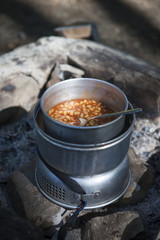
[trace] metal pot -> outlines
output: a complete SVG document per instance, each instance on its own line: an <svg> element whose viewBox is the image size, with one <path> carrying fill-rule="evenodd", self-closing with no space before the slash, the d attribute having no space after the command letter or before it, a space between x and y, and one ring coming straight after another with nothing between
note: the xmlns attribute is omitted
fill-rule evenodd
<svg viewBox="0 0 160 240"><path fill-rule="evenodd" d="M122 111L128 109L128 101L125 95L120 89L113 85L107 82L96 79L84 78L77 78L63 81L54 85L47 90L42 96L40 103L41 110L42 110L45 129L46 132L54 138L68 142L82 144L91 144L102 143L107 141L113 138L119 134L123 130L125 120L125 116L120 116L114 120L106 124L92 127L84 127L72 126L61 123L57 121L52 118L47 114L48 110L57 104L67 100L74 99L78 99L82 98L93 99L101 102L107 105L116 111Z"/></svg>
<svg viewBox="0 0 160 240"><path fill-rule="evenodd" d="M113 139L106 142L101 143L97 144L81 144L71 143L57 139L52 137L46 133L43 125L42 116L42 111L38 105L35 110L34 117L37 134L37 146L39 151L41 155L45 160L48 165L57 170L65 174L72 176L91 176L105 173L110 172L119 166L126 156L129 148L131 133L133 128L135 115L127 115L125 119L125 126L120 134Z"/></svg>

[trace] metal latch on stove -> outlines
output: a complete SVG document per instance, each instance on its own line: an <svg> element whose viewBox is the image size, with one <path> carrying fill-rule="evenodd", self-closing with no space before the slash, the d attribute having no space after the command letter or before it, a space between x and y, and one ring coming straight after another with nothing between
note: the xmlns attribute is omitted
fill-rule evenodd
<svg viewBox="0 0 160 240"><path fill-rule="evenodd" d="M98 197L100 194L100 193L98 190L97 192L86 194L81 194L81 195L77 193L74 193L74 198L78 200L87 201L92 198L94 198L94 199Z"/></svg>

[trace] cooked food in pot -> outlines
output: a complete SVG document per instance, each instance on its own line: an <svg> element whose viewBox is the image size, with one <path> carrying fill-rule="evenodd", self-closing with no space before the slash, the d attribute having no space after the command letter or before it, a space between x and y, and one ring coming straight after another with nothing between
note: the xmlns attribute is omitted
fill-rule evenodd
<svg viewBox="0 0 160 240"><path fill-rule="evenodd" d="M48 115L54 119L60 122L68 125L79 126L80 123L79 118L84 118L88 120L93 117L109 113L111 113L115 112L114 110L102 103L91 99L73 99L58 104L54 106L48 111ZM116 116L112 117L102 118L92 120L85 126L95 126L104 124L109 122L118 117Z"/></svg>

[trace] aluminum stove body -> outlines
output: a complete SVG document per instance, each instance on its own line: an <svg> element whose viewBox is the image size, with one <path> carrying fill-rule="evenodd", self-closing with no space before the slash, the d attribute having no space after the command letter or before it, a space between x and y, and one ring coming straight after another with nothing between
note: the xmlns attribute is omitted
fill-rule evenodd
<svg viewBox="0 0 160 240"><path fill-rule="evenodd" d="M81 201L86 201L86 209L91 209L104 206L110 204L115 201L122 196L128 187L130 182L129 159L127 155L120 164L120 165L111 171L98 175L94 176L76 177L67 176L63 175L62 179L56 171L48 168L44 162L38 157L36 168L36 182L39 189L42 193L47 198L51 201L65 208L72 209L76 208L81 205ZM82 193L77 192L78 188L82 189Z"/></svg>

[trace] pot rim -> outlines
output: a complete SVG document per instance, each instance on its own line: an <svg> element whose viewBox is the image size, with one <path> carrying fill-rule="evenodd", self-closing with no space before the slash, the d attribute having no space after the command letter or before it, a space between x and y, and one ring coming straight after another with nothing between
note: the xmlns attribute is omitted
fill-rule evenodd
<svg viewBox="0 0 160 240"><path fill-rule="evenodd" d="M44 109L43 106L43 100L46 94L53 88L58 85L64 84L64 82L69 81L77 81L75 80L87 81L85 80L100 82L100 83L104 83L113 87L117 89L123 96L125 100L126 104L124 111L128 109L128 101L127 97L121 89L114 85L106 81L93 78L71 78L73 79L68 79L66 80L55 84L49 88L43 93L41 98L40 101L40 107L43 113L50 121L55 123L66 128L80 130L82 129L86 131L86 130L91 129L97 129L105 127L115 123L116 122L120 120L123 116L121 115L119 116L115 119L105 124L94 126L84 126L84 127L68 125L60 122L50 117Z"/></svg>
<svg viewBox="0 0 160 240"><path fill-rule="evenodd" d="M40 102L38 102L35 108L33 117L34 121L34 124L36 128L36 131L38 131L40 135L48 141L50 142L54 142L57 146L61 146L61 147L69 149L74 148L75 151L75 149L84 151L84 149L89 150L97 149L98 150L105 148L106 148L107 145L109 147L115 144L116 144L117 141L121 141L129 135L127 134L130 134L133 128L135 120L135 114L132 114L132 121L129 126L129 127L116 137L108 141L102 143L88 144L81 144L66 142L60 140L53 137L49 135L42 129L41 128L37 122L37 119L39 111L43 112L42 111L40 107ZM132 108L132 107L131 103L127 102L129 103L129 107Z"/></svg>

